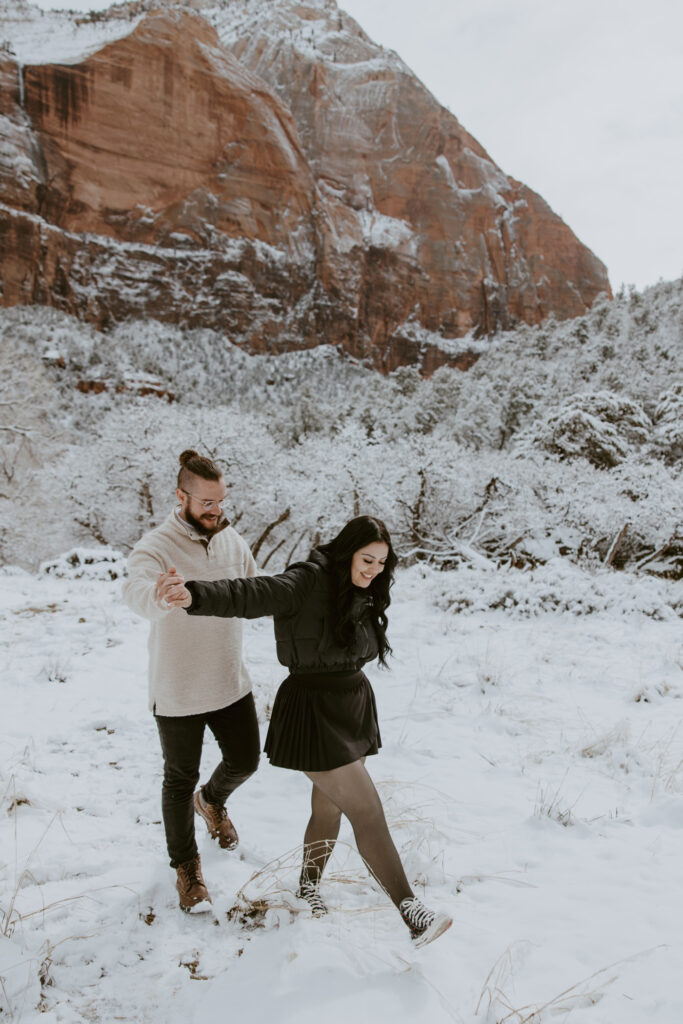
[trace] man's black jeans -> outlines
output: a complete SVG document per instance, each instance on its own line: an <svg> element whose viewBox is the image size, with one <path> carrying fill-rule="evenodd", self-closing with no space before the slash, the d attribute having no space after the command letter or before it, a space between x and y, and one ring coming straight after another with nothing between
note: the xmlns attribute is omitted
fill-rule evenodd
<svg viewBox="0 0 683 1024"><path fill-rule="evenodd" d="M195 839L193 795L199 779L202 746L205 726L209 727L220 748L222 759L202 791L207 802L223 807L230 794L257 769L260 750L260 738L253 697L250 693L233 704L216 711L189 716L173 717L155 715L164 759L164 775L162 789L162 812L171 867L175 867L195 857L198 851Z"/></svg>

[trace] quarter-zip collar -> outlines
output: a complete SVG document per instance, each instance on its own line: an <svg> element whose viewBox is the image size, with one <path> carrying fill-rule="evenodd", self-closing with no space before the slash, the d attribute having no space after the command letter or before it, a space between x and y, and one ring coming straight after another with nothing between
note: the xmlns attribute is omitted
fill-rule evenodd
<svg viewBox="0 0 683 1024"><path fill-rule="evenodd" d="M226 518L211 537L201 534L190 524L185 521L180 514L181 505L177 505L174 509L173 514L173 519L175 523L189 539L200 542L207 550L212 539L230 525Z"/></svg>

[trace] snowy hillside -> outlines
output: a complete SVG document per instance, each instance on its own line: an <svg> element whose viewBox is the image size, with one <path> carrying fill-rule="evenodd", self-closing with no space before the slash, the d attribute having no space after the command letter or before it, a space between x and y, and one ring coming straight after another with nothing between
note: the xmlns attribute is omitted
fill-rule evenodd
<svg viewBox="0 0 683 1024"><path fill-rule="evenodd" d="M206 448L225 465L233 521L258 552L259 564L271 570L306 554L321 530L329 532L359 509L375 512L388 522L404 560L422 558L447 566L484 558L491 569L501 565L530 568L559 555L583 565L608 564L680 576L683 551L681 455L683 451L683 284L680 280L597 304L584 318L520 330L477 342L480 360L466 373L442 366L429 380L404 367L384 378L330 346L278 356L249 356L215 332L182 330L151 321L125 324L104 335L56 311L23 307L0 311L0 393L3 452L0 464L0 562L30 567L77 544L105 543L127 551L142 532L165 515L173 498L177 453L187 446Z"/></svg>
<svg viewBox="0 0 683 1024"><path fill-rule="evenodd" d="M216 918L185 917L178 910L160 822L161 761L152 717L146 712L146 628L119 600L121 560L114 555L83 570L84 552L34 576L15 569L0 574L3 665L1 700L6 710L0 760L0 962L2 1018L30 1024L109 1022L196 1024L232 1018L258 1024L273 1022L393 1024L547 1024L559 1020L582 1024L679 1024L683 1010L678 974L683 944L678 895L683 887L680 705L683 692L683 652L679 619L631 610L652 602L652 594L634 598L621 574L610 575L618 610L513 617L504 611L435 609L447 574L417 566L398 574L389 633L396 653L388 672L370 671L377 695L384 747L370 765L410 877L431 903L454 913L454 925L442 939L422 951L413 950L395 911L371 882L345 831L323 888L332 913L317 921L293 896L309 794L303 777L263 764L230 805L243 840L236 854L218 850L200 830L199 842ZM262 620L248 626L248 655L262 724L282 672L274 659L271 623ZM564 594L577 609L584 597L576 580L564 579ZM661 604L671 606L675 584L658 582ZM207 772L217 752L212 740L204 752ZM486 583L471 569L470 592Z"/></svg>

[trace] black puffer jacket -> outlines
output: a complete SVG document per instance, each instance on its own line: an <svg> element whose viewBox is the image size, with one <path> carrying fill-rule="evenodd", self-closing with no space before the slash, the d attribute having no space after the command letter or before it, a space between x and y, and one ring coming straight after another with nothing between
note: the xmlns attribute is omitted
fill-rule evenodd
<svg viewBox="0 0 683 1024"><path fill-rule="evenodd" d="M192 604L187 610L188 614L227 617L252 618L273 615L278 660L293 673L307 673L337 671L355 671L378 655L377 637L369 613L372 601L372 595L360 592L354 597L352 613L355 623L355 633L352 644L346 648L339 647L334 636L335 614L334 580L329 557L315 548L306 562L295 563L278 575L210 582L190 581L186 585L192 596Z"/></svg>

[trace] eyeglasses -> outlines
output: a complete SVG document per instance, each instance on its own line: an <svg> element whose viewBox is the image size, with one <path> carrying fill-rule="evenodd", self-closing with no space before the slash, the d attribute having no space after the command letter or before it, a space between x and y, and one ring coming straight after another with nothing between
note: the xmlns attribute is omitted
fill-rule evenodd
<svg viewBox="0 0 683 1024"><path fill-rule="evenodd" d="M189 492L183 489L181 489L184 493L193 498L206 510L210 509L214 506L217 506L222 512L227 504L227 497L219 501L208 499L201 499Z"/></svg>

